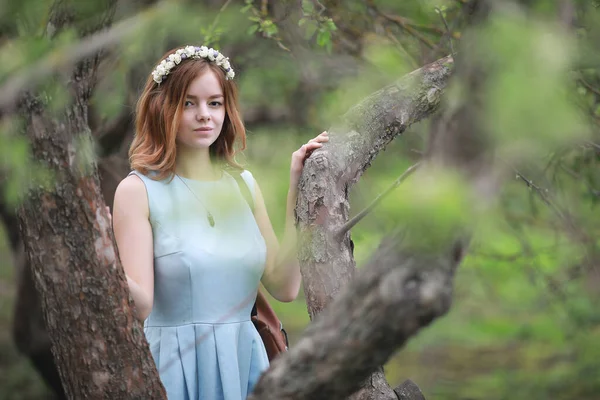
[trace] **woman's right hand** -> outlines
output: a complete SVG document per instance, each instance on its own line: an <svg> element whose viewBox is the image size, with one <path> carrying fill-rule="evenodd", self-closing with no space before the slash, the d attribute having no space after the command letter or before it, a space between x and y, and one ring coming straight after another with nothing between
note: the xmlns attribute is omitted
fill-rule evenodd
<svg viewBox="0 0 600 400"><path fill-rule="evenodd" d="M315 150L322 147L324 142L325 143L329 141L328 131L325 131L320 134L303 145L296 151L292 155L290 171L290 188L297 188L298 183L303 170L305 161L312 153Z"/></svg>

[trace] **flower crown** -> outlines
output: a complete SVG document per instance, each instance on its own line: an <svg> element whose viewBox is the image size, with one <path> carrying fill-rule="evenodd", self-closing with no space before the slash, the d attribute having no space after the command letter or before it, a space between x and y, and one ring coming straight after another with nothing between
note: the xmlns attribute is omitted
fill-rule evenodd
<svg viewBox="0 0 600 400"><path fill-rule="evenodd" d="M187 46L184 48L180 48L170 55L159 64L155 68L152 73L153 79L156 82L160 84L175 66L179 64L184 60L188 58L193 58L198 59L203 58L216 63L216 65L225 71L226 75L226 80L230 80L234 78L235 74L229 62L229 59L225 57L215 49L204 46L199 47Z"/></svg>

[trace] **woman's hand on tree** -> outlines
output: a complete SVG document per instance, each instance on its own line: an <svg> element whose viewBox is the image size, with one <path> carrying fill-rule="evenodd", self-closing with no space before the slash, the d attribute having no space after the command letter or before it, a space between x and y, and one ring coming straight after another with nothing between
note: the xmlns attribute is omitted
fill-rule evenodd
<svg viewBox="0 0 600 400"><path fill-rule="evenodd" d="M328 142L329 138L326 130L316 137L310 140L296 151L292 155L290 173L290 188L296 189L299 181L306 159L311 155L313 151L323 146L323 143Z"/></svg>

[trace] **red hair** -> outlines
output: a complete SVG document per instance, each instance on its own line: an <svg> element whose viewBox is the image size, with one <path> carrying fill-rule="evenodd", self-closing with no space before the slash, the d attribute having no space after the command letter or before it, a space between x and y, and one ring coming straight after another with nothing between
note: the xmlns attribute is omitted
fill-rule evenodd
<svg viewBox="0 0 600 400"><path fill-rule="evenodd" d="M246 134L239 110L237 87L232 80L226 80L225 72L214 63L202 58L198 59L185 59L170 72L159 85L149 76L136 107L135 136L129 150L129 159L131 168L147 176L149 171L158 173L151 177L158 180L175 174L176 158L176 138L187 92L192 82L199 76L209 70L215 73L223 90L226 115L220 135L209 149L211 156L235 168L242 168L233 158L237 152L245 149L246 141ZM178 49L173 49L165 54L160 60L164 60ZM240 144L238 151L234 147L237 140Z"/></svg>

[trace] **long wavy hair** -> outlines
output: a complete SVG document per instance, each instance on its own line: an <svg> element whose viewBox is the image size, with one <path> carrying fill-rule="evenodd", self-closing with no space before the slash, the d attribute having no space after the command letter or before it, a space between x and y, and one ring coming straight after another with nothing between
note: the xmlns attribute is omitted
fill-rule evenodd
<svg viewBox="0 0 600 400"><path fill-rule="evenodd" d="M190 59L184 60L170 71L169 75L160 84L156 83L150 74L136 106L135 136L129 150L129 159L131 168L147 175L149 171L155 172L149 177L158 180L174 175L177 155L176 139L187 92L192 82L199 76L209 70L215 73L223 90L226 115L220 134L209 150L212 159L237 170L242 167L233 159L236 153L245 149L246 143L246 134L239 110L237 87L233 80L226 80L225 72L214 63L204 59ZM177 50L173 49L165 54L159 62Z"/></svg>

